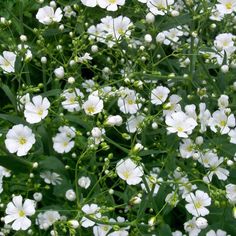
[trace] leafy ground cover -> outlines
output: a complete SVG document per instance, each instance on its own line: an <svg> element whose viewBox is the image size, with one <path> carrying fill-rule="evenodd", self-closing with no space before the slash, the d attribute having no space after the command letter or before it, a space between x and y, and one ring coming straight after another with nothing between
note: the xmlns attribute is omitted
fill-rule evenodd
<svg viewBox="0 0 236 236"><path fill-rule="evenodd" d="M167 236L196 235L217 236L236 235L236 163L236 124L235 120L236 92L235 70L236 66L235 45L236 0L228 0L59 0L55 1L39 0L0 0L0 192L0 235L42 235L149 236Z"/></svg>

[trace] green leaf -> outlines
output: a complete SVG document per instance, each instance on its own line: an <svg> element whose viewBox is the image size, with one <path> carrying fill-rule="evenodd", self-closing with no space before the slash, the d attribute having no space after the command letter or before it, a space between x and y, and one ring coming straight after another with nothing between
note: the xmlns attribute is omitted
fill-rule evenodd
<svg viewBox="0 0 236 236"><path fill-rule="evenodd" d="M58 173L65 173L65 167L63 163L57 158L53 156L41 156L42 161L39 161L39 168L49 170L53 170Z"/></svg>
<svg viewBox="0 0 236 236"><path fill-rule="evenodd" d="M129 153L129 149L126 148L121 146L121 145L111 139L107 137L104 138L104 139L111 144L112 144L124 152L128 154Z"/></svg>
<svg viewBox="0 0 236 236"><path fill-rule="evenodd" d="M139 156L147 156L153 154L157 154L166 153L166 151L152 150L144 150L139 152Z"/></svg>
<svg viewBox="0 0 236 236"><path fill-rule="evenodd" d="M86 119L81 119L80 117L82 116L68 115L63 116L68 120L77 124L83 127L87 130L91 130L93 126L93 123L85 118Z"/></svg>
<svg viewBox="0 0 236 236"><path fill-rule="evenodd" d="M157 235L162 236L172 236L172 233L170 228L169 225L165 224L163 224L159 230L159 234Z"/></svg>
<svg viewBox="0 0 236 236"><path fill-rule="evenodd" d="M15 96L7 85L3 84L1 86L2 90L3 90L11 102L14 107L16 108L17 106L16 100L16 96Z"/></svg>
<svg viewBox="0 0 236 236"><path fill-rule="evenodd" d="M33 163L26 160L9 155L10 156L0 156L0 165L6 168L15 172L21 172L19 173L26 172L26 173L32 171L33 167Z"/></svg>
<svg viewBox="0 0 236 236"><path fill-rule="evenodd" d="M11 115L1 114L0 112L0 119L2 119L10 122L14 124L26 124L26 122L24 120L17 116Z"/></svg>
<svg viewBox="0 0 236 236"><path fill-rule="evenodd" d="M61 90L59 89L54 89L49 91L48 91L41 94L43 97L58 96L60 93L61 95Z"/></svg>

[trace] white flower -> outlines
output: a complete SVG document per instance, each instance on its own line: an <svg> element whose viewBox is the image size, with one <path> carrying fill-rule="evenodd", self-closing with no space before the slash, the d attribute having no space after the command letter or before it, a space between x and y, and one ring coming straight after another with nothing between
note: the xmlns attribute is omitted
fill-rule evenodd
<svg viewBox="0 0 236 236"><path fill-rule="evenodd" d="M127 182L128 185L135 185L139 184L142 180L143 172L143 168L134 163L131 159L125 159L127 160L122 159L117 163L116 167L116 171L119 177Z"/></svg>
<svg viewBox="0 0 236 236"><path fill-rule="evenodd" d="M55 76L60 79L63 79L65 74L64 68L61 66L57 68L54 70L54 72Z"/></svg>
<svg viewBox="0 0 236 236"><path fill-rule="evenodd" d="M93 232L94 236L106 236L108 232L109 232L112 227L108 225L102 225L100 224L93 227Z"/></svg>
<svg viewBox="0 0 236 236"><path fill-rule="evenodd" d="M196 106L193 104L189 104L191 105L187 105L184 107L186 115L193 118L195 120L197 120L197 115L195 109L196 111Z"/></svg>
<svg viewBox="0 0 236 236"><path fill-rule="evenodd" d="M210 158L208 162L208 166L210 169L206 175L207 176L204 176L203 180L207 183L211 182L212 180L213 175L215 174L218 178L219 179L224 181L227 180L228 176L229 176L229 172L228 170L221 167L219 166L223 163L224 159L222 156L219 160L217 155L213 155L212 158Z"/></svg>
<svg viewBox="0 0 236 236"><path fill-rule="evenodd" d="M159 86L156 87L156 88L151 91L151 103L156 104L154 105L159 105L166 101L167 98L170 91L167 87Z"/></svg>
<svg viewBox="0 0 236 236"><path fill-rule="evenodd" d="M27 218L27 216L31 216L35 214L35 203L34 201L29 199L25 199L24 204L23 201L22 203L23 199L21 195L17 196L14 196L11 202L7 204L6 212L7 216L4 217L4 222L7 224L13 222L11 226L13 230L17 230L15 231L22 230L27 230L31 225L31 220Z"/></svg>
<svg viewBox="0 0 236 236"><path fill-rule="evenodd" d="M205 218L201 217L198 217L196 221L196 224L199 229L203 229L207 227L208 226L208 222Z"/></svg>
<svg viewBox="0 0 236 236"><path fill-rule="evenodd" d="M71 226L72 228L77 229L79 226L79 222L76 220L69 220L68 222Z"/></svg>
<svg viewBox="0 0 236 236"><path fill-rule="evenodd" d="M83 176L78 179L78 184L81 188L85 188L86 189L90 186L91 182L90 178L88 177Z"/></svg>
<svg viewBox="0 0 236 236"><path fill-rule="evenodd" d="M220 109L224 109L228 107L229 103L229 97L226 95L221 95L219 99L218 100L218 105Z"/></svg>
<svg viewBox="0 0 236 236"><path fill-rule="evenodd" d="M98 5L102 8L106 8L109 11L117 11L118 7L118 5L123 6L125 4L125 0L97 0Z"/></svg>
<svg viewBox="0 0 236 236"><path fill-rule="evenodd" d="M210 118L209 123L210 129L215 132L217 132L217 128L218 128L221 134L226 134L230 131L229 127L234 127L235 125L235 118L233 114L230 114L228 117L223 110L217 110L212 114L212 118Z"/></svg>
<svg viewBox="0 0 236 236"><path fill-rule="evenodd" d="M97 204L93 204L89 205L90 204L87 204L82 207L82 211L91 217L95 218L99 218L101 217L101 213L99 213L100 208ZM86 228L89 227L93 226L96 223L94 222L93 221L89 219L84 216L85 217L82 217L81 221L81 225Z"/></svg>
<svg viewBox="0 0 236 236"><path fill-rule="evenodd" d="M167 31L163 31L163 32L165 36L165 40L162 42L166 45L171 45L174 43L172 42L177 42L179 41L179 37L184 35L183 34L182 30L181 29L180 31L181 27L178 28L171 28L171 29Z"/></svg>
<svg viewBox="0 0 236 236"><path fill-rule="evenodd" d="M66 199L70 201L74 201L76 198L76 194L73 189L70 189L66 191L65 195Z"/></svg>
<svg viewBox="0 0 236 236"><path fill-rule="evenodd" d="M24 126L21 124L11 127L13 128L7 132L5 143L6 147L10 153L16 153L18 157L19 156L22 156L27 155L28 152L32 147L36 140L35 139L35 135L33 134L31 129L26 126Z"/></svg>
<svg viewBox="0 0 236 236"><path fill-rule="evenodd" d="M48 184L57 185L61 184L62 179L61 179L60 175L54 172L47 171L43 171L45 172L40 173L40 177L44 179L44 182Z"/></svg>
<svg viewBox="0 0 236 236"><path fill-rule="evenodd" d="M107 236L128 236L129 234L129 232L125 230L127 230L131 227L127 226L129 227L121 228L120 229L108 234ZM123 223L125 222L125 218L123 217L118 216L117 218L117 222L116 220L112 218L111 220L110 218L110 222L114 222Z"/></svg>
<svg viewBox="0 0 236 236"><path fill-rule="evenodd" d="M226 196L230 203L232 204L236 204L236 185L234 184L229 184L225 186L226 190Z"/></svg>
<svg viewBox="0 0 236 236"><path fill-rule="evenodd" d="M111 23L112 23L111 32L115 40L120 40L122 36L123 37L129 37L131 35L131 31L128 29L133 25L131 21L128 17L119 16L115 18L114 19Z"/></svg>
<svg viewBox="0 0 236 236"><path fill-rule="evenodd" d="M8 51L3 51L3 55L1 56L0 54L0 68L2 68L5 74L6 73L10 73L15 72L15 68L16 54L12 52Z"/></svg>
<svg viewBox="0 0 236 236"><path fill-rule="evenodd" d="M25 104L30 102L30 94L28 93L24 94L26 95L21 96L17 96L17 109L20 111L24 109Z"/></svg>
<svg viewBox="0 0 236 236"><path fill-rule="evenodd" d="M24 53L24 58L22 58L22 62L24 60L30 61L31 60L33 56L31 51L28 45L24 44L22 44L24 45L21 44L17 45L17 47L20 52L20 53Z"/></svg>
<svg viewBox="0 0 236 236"><path fill-rule="evenodd" d="M67 137L72 139L73 138L76 136L76 129L74 127L70 126L71 127L67 126L60 126L58 130L60 131L58 132L65 134Z"/></svg>
<svg viewBox="0 0 236 236"><path fill-rule="evenodd" d="M168 6L173 4L174 2L174 0L148 0L147 2L147 6L148 6L150 11L155 15L164 15L166 11L168 8Z"/></svg>
<svg viewBox="0 0 236 236"><path fill-rule="evenodd" d="M198 236L201 230L197 227L196 222L196 217L193 217L192 219L184 223L184 227L185 231L189 233L189 236Z"/></svg>
<svg viewBox="0 0 236 236"><path fill-rule="evenodd" d="M236 144L236 128L231 130L230 131L228 134L230 137L230 142Z"/></svg>
<svg viewBox="0 0 236 236"><path fill-rule="evenodd" d="M36 96L35 95L32 99L32 102L27 102L25 105L24 115L26 119L27 122L31 124L39 123L42 120L48 115L48 110L50 106L50 102L49 101L46 97L44 98L40 95Z"/></svg>
<svg viewBox="0 0 236 236"><path fill-rule="evenodd" d="M152 191L153 196L156 196L159 190L160 186L160 185L156 183L159 182L160 182L164 179L160 178L156 178L158 177L157 174L151 173L150 175L145 177L145 179L148 187L147 189L146 186L143 182L140 187L148 193L148 189L151 191Z"/></svg>
<svg viewBox="0 0 236 236"><path fill-rule="evenodd" d="M118 104L120 111L121 111L126 114L129 113L129 114L133 114L137 113L137 111L141 108L142 104L138 103L137 102L137 96L135 91L133 90L127 89L129 88L123 88L125 89L121 89L120 94L121 92L121 96L118 100Z"/></svg>
<svg viewBox="0 0 236 236"><path fill-rule="evenodd" d="M201 103L200 102L199 107L200 112L198 117L200 122L201 128L200 127L200 132L202 133L206 131L206 127L208 126L209 120L211 116L210 111L206 109L206 105L205 103Z"/></svg>
<svg viewBox="0 0 236 236"><path fill-rule="evenodd" d="M88 7L95 7L97 4L97 0L81 0L82 4Z"/></svg>
<svg viewBox="0 0 236 236"><path fill-rule="evenodd" d="M177 205L179 201L179 197L177 193L176 192L172 192L168 194L167 193L165 200L166 204L167 203L172 207L176 207L176 205Z"/></svg>
<svg viewBox="0 0 236 236"><path fill-rule="evenodd" d="M60 215L57 211L53 210L49 210L43 213L39 213L39 215L38 215L36 220L36 224L39 225L39 228L42 229L46 230L51 226L57 221L60 220Z"/></svg>
<svg viewBox="0 0 236 236"><path fill-rule="evenodd" d="M38 192L35 192L33 195L33 197L36 202L40 202L41 201L43 196L42 193Z"/></svg>
<svg viewBox="0 0 236 236"><path fill-rule="evenodd" d="M236 48L234 45L234 38L235 36L230 33L228 33L218 34L214 41L214 44L215 48L220 52L216 54L211 54L213 55L211 56L216 58L219 65L221 65L221 66L222 71L226 73L229 70L228 65L222 65L223 63L225 64L225 62L223 61L225 57L224 56L226 52L226 63L228 63L228 60L234 52L235 52Z"/></svg>
<svg viewBox="0 0 236 236"><path fill-rule="evenodd" d="M105 122L106 125L111 126L120 126L122 124L123 120L121 116L119 115L114 115L116 116L109 115L106 121Z"/></svg>
<svg viewBox="0 0 236 236"><path fill-rule="evenodd" d="M103 135L105 134L105 129L97 127L95 127L91 130L91 134L94 141L94 144L98 145L103 139Z"/></svg>
<svg viewBox="0 0 236 236"><path fill-rule="evenodd" d="M75 143L76 142L72 141L70 137L69 137L64 133L59 133L54 137L52 138L53 142L53 148L56 152L61 153L66 153L70 152L73 147L74 147Z"/></svg>
<svg viewBox="0 0 236 236"><path fill-rule="evenodd" d="M61 8L57 8L55 12L53 7L46 6L44 7L39 9L36 15L36 19L41 23L45 25L49 25L53 23L54 22L60 22L62 18L63 17Z"/></svg>
<svg viewBox="0 0 236 236"><path fill-rule="evenodd" d="M216 230L218 231L211 230L205 235L207 236L227 236L227 232L224 231L220 229ZM228 236L230 236L229 234Z"/></svg>
<svg viewBox="0 0 236 236"><path fill-rule="evenodd" d="M84 99L84 94L79 90L81 89L76 88L73 90L68 90L68 89L64 91L62 95L65 99L66 100L61 103L64 109L68 110L70 112L79 111L81 108L80 104L81 104L83 97Z"/></svg>
<svg viewBox="0 0 236 236"><path fill-rule="evenodd" d="M86 53L82 56L78 57L78 62L80 63L84 63L88 61L88 60L92 60L93 59L90 55L90 53Z"/></svg>
<svg viewBox="0 0 236 236"><path fill-rule="evenodd" d="M197 125L197 122L192 118L186 115L184 112L180 111L178 112L173 113L170 115L166 116L166 120L165 121L168 126L167 129L170 133L178 133L176 134L180 137L187 138L189 133L190 134L191 134L193 130Z"/></svg>
<svg viewBox="0 0 236 236"><path fill-rule="evenodd" d="M236 11L236 0L218 0L219 4L216 4L217 10L222 14L230 14L235 11Z"/></svg>
<svg viewBox="0 0 236 236"><path fill-rule="evenodd" d="M72 139L73 138L76 136L76 131L74 127L64 126L62 126L58 128L59 132L56 136L52 138L53 142L53 148L56 152L61 153L66 153L70 152L73 147L74 147L75 143Z"/></svg>
<svg viewBox="0 0 236 236"><path fill-rule="evenodd" d="M181 97L175 94L171 95L169 98L169 102L163 107L167 110L163 110L164 117L165 116L170 115L175 112L181 111L181 107L180 104L178 104L182 99Z"/></svg>
<svg viewBox="0 0 236 236"><path fill-rule="evenodd" d="M192 157L195 152L194 148L194 144L193 144L192 140L188 139L183 139L182 143L180 143L180 145L179 150L182 158L188 158Z"/></svg>
<svg viewBox="0 0 236 236"><path fill-rule="evenodd" d="M145 117L143 115L139 115L135 116L133 115L127 120L126 127L126 128L129 133L136 133L134 132L139 131L141 130L141 126Z"/></svg>
<svg viewBox="0 0 236 236"><path fill-rule="evenodd" d="M76 16L76 12L72 10L72 7L68 5L69 6L65 6L63 10L65 12L64 16L70 18L73 16L75 17Z"/></svg>
<svg viewBox="0 0 236 236"><path fill-rule="evenodd" d="M101 100L98 96L90 95L88 98L88 99L82 106L86 114L91 116L101 112L103 109L103 100Z"/></svg>
<svg viewBox="0 0 236 236"><path fill-rule="evenodd" d="M165 40L165 34L162 32L161 32L157 34L156 38L156 42L159 43L163 43Z"/></svg>
<svg viewBox="0 0 236 236"><path fill-rule="evenodd" d="M185 205L185 207L189 213L195 216L204 216L209 214L209 210L205 207L211 205L211 199L208 194L200 190L198 190L195 192L195 196L193 193L188 194L185 199L185 200L189 203Z"/></svg>

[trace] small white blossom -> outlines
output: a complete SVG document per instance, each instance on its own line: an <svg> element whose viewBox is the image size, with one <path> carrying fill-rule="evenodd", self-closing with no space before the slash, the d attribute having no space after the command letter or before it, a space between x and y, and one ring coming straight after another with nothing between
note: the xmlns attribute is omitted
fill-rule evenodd
<svg viewBox="0 0 236 236"><path fill-rule="evenodd" d="M62 179L59 174L55 173L56 172L45 171L41 173L40 172L40 177L44 179L44 182L48 184L57 185L61 184Z"/></svg>
<svg viewBox="0 0 236 236"><path fill-rule="evenodd" d="M63 17L61 8L57 8L55 12L53 7L46 6L44 7L39 9L36 15L36 19L41 23L45 25L49 25L53 23L54 22L60 22L62 18Z"/></svg>
<svg viewBox="0 0 236 236"><path fill-rule="evenodd" d="M78 179L78 184L81 188L85 188L85 189L89 188L89 187L91 183L91 181L89 177L87 177L83 176Z"/></svg>
<svg viewBox="0 0 236 236"><path fill-rule="evenodd" d="M23 156L27 155L28 151L32 148L33 144L36 142L35 135L33 134L31 129L26 126L24 126L21 124L20 124L12 127L7 133L5 143L6 147L10 153L16 153L18 157L19 156Z"/></svg>
<svg viewBox="0 0 236 236"><path fill-rule="evenodd" d="M31 124L39 123L42 120L48 115L48 110L50 106L50 102L49 101L46 97L44 98L40 95L36 96L35 95L32 99L32 102L27 102L25 105L24 115L26 119L27 122Z"/></svg>
<svg viewBox="0 0 236 236"><path fill-rule="evenodd" d="M119 161L116 166L116 171L119 177L127 182L128 185L135 185L139 184L142 181L143 171L142 167L137 165L130 159L123 160L123 159Z"/></svg>
<svg viewBox="0 0 236 236"><path fill-rule="evenodd" d="M26 216L31 216L35 214L35 203L34 201L26 198L23 204L23 199L21 195L18 196L14 196L11 202L7 204L6 212L7 216L4 217L4 222L7 224L13 222L11 226L13 230L17 230L15 231L22 230L27 230L31 225L31 220Z"/></svg>
<svg viewBox="0 0 236 236"><path fill-rule="evenodd" d="M172 115L167 116L165 121L168 126L167 129L170 133L178 133L176 134L180 137L187 138L189 133L190 134L191 134L193 130L197 125L197 122L192 118L186 115L184 112L180 111L181 112L177 112L170 114Z"/></svg>
<svg viewBox="0 0 236 236"><path fill-rule="evenodd" d="M198 190L195 192L195 196L193 193L188 194L185 199L188 203L185 207L189 213L195 216L205 216L209 214L209 210L205 207L211 205L211 199L208 194L200 190Z"/></svg>
<svg viewBox="0 0 236 236"><path fill-rule="evenodd" d="M12 52L8 51L3 51L3 53L4 54L0 55L0 68L2 68L3 72L6 73L10 73L15 72L15 68L16 54Z"/></svg>

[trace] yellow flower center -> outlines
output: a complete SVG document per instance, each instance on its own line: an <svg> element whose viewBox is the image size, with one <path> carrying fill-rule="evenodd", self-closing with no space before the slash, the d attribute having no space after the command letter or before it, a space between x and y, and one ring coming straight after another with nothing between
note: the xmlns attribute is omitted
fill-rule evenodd
<svg viewBox="0 0 236 236"><path fill-rule="evenodd" d="M202 203L200 201L196 201L198 202L195 202L194 206L196 206L194 207L198 209L202 207Z"/></svg>
<svg viewBox="0 0 236 236"><path fill-rule="evenodd" d="M25 216L25 212L22 210L21 209L18 213L18 214L20 217L24 217Z"/></svg>
<svg viewBox="0 0 236 236"><path fill-rule="evenodd" d="M225 5L226 9L230 10L231 8L232 10L232 3L228 2L230 3L226 3Z"/></svg>
<svg viewBox="0 0 236 236"><path fill-rule="evenodd" d="M44 109L40 108L37 110L37 114L40 116L42 116L43 112L43 110Z"/></svg>
<svg viewBox="0 0 236 236"><path fill-rule="evenodd" d="M177 127L177 131L179 132L183 132L184 129L181 127Z"/></svg>
<svg viewBox="0 0 236 236"><path fill-rule="evenodd" d="M187 147L187 151L191 152L193 149L193 145L191 145Z"/></svg>
<svg viewBox="0 0 236 236"><path fill-rule="evenodd" d="M74 99L73 97L69 99L69 103L72 104L76 103L75 102L75 97Z"/></svg>
<svg viewBox="0 0 236 236"><path fill-rule="evenodd" d="M112 4L116 2L116 0L108 0L108 2Z"/></svg>
<svg viewBox="0 0 236 236"><path fill-rule="evenodd" d="M87 112L91 114L95 112L95 107L93 106L91 106L87 108Z"/></svg>
<svg viewBox="0 0 236 236"><path fill-rule="evenodd" d="M4 64L3 65L7 67L10 66L10 62L8 60L4 60Z"/></svg>
<svg viewBox="0 0 236 236"><path fill-rule="evenodd" d="M19 140L19 144L24 145L27 141L24 137L20 137Z"/></svg>
<svg viewBox="0 0 236 236"><path fill-rule="evenodd" d="M224 41L223 44L224 47L227 47L228 45L228 41Z"/></svg>
<svg viewBox="0 0 236 236"><path fill-rule="evenodd" d="M68 146L68 142L66 141L64 142L63 143L64 148L65 147Z"/></svg>
<svg viewBox="0 0 236 236"><path fill-rule="evenodd" d="M124 33L124 30L121 28L119 28L117 32L121 35L125 34Z"/></svg>
<svg viewBox="0 0 236 236"><path fill-rule="evenodd" d="M109 229L110 228L106 225L102 226L102 228L104 231L108 231Z"/></svg>
<svg viewBox="0 0 236 236"><path fill-rule="evenodd" d="M123 171L123 176L124 176L126 180L130 177L130 172L129 171L125 171L124 173Z"/></svg>
<svg viewBox="0 0 236 236"><path fill-rule="evenodd" d="M220 126L224 126L222 127L226 126L226 122L227 121L224 120L220 121Z"/></svg>
<svg viewBox="0 0 236 236"><path fill-rule="evenodd" d="M127 100L127 101L129 105L133 105L134 104L134 100L130 99Z"/></svg>

